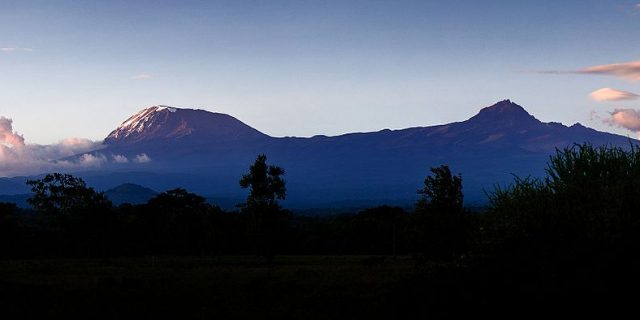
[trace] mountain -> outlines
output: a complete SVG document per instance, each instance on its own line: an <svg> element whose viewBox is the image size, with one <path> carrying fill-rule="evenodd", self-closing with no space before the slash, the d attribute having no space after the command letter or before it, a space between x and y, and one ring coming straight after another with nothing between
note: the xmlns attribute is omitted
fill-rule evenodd
<svg viewBox="0 0 640 320"><path fill-rule="evenodd" d="M165 106L154 106L143 110L129 118L107 136L104 141L106 145L117 146L123 146L144 143L165 143L169 142L178 143L184 142L189 143L201 143L215 141L222 143L235 143L253 141L269 138L268 136L256 130L236 119L226 114L214 113L202 110L181 109Z"/></svg>
<svg viewBox="0 0 640 320"><path fill-rule="evenodd" d="M105 196L113 202L113 204L118 205L126 203L133 204L143 204L147 202L159 193L149 188L144 187L136 184L130 183L126 183L104 191Z"/></svg>
<svg viewBox="0 0 640 320"><path fill-rule="evenodd" d="M281 138L268 136L230 116L206 111L157 106L145 109L125 121L104 139L105 147L92 153L110 160L99 169L79 173L92 185L101 191L131 180L159 191L179 187L210 197L243 200L247 191L239 188L238 181L259 153L266 153L269 163L285 167L288 192L287 206L304 208L343 205L384 204L410 205L417 199L416 190L421 188L430 167L446 164L455 172L461 172L463 179L465 200L469 205L486 203L486 191L491 191L495 185L509 183L514 176L542 176L548 158L557 149L585 142L599 145L630 146L630 138L598 131L576 124L569 126L552 122L541 122L520 106L507 99L483 109L468 120L436 126L347 134L333 137L319 136L308 138L287 137Z"/></svg>

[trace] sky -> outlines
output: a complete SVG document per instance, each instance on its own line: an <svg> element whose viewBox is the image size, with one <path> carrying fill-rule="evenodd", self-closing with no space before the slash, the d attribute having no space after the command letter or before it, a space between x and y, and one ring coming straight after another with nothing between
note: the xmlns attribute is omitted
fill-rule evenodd
<svg viewBox="0 0 640 320"><path fill-rule="evenodd" d="M596 129L637 137L640 123L640 1L585 0L577 1L374 1L249 1L45 0L0 0L0 117L0 139L6 145L23 144L64 146L53 154L65 154L92 147L129 116L146 107L160 104L227 113L271 136L299 136L326 135L432 125L465 120L484 107L509 98L543 121L554 121L570 125L577 122Z"/></svg>

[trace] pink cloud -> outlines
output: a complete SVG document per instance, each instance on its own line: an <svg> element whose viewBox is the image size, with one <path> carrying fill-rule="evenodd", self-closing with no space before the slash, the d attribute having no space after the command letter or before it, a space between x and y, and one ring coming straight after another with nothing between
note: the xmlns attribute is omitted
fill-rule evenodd
<svg viewBox="0 0 640 320"><path fill-rule="evenodd" d="M633 81L640 81L640 61L633 61L629 62L601 65L594 66L583 69L575 72L577 73L586 74L595 74L615 76L621 78Z"/></svg>
<svg viewBox="0 0 640 320"><path fill-rule="evenodd" d="M0 117L0 145L10 148L19 149L23 148L25 144L24 142L24 138L20 135L13 131L12 125L13 121L10 119L4 117Z"/></svg>
<svg viewBox="0 0 640 320"><path fill-rule="evenodd" d="M604 75L613 76L624 79L634 81L640 81L640 61L631 61L629 62L599 65L588 67L578 70L551 70L537 71L538 74L551 74L555 75L572 74L581 74Z"/></svg>
<svg viewBox="0 0 640 320"><path fill-rule="evenodd" d="M633 100L639 98L640 96L634 93L618 90L610 88L602 88L592 92L589 96L594 100L599 101L612 101Z"/></svg>
<svg viewBox="0 0 640 320"><path fill-rule="evenodd" d="M624 108L619 108L614 110L611 114L611 118L606 120L605 122L614 125L627 129L634 132L640 132L640 111L632 109Z"/></svg>

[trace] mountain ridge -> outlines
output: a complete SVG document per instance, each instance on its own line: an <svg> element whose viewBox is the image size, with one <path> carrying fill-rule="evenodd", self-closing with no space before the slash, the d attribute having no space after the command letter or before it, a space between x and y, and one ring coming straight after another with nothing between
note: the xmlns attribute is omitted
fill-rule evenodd
<svg viewBox="0 0 640 320"><path fill-rule="evenodd" d="M109 159L134 159L144 153L149 161L108 161L101 168L87 169L78 173L86 177L87 182L103 190L131 181L160 191L178 187L182 187L209 197L241 199L246 196L238 185L238 180L259 153L267 154L269 162L286 168L289 193L287 203L292 206L315 207L330 203L362 202L368 199L396 199L396 203L410 203L418 198L415 190L419 189L430 167L446 164L454 171L462 174L466 200L471 203L486 203L486 192L496 185L503 185L512 181L513 175L526 176L542 176L549 157L556 149L586 142L596 145L609 145L629 148L630 138L598 131L576 124L569 126L554 122L542 122L512 101L504 100L484 108L467 120L440 125L393 130L386 129L374 132L351 133L335 136L291 137L271 137L243 123L235 118L205 111L158 106L147 108L131 117L118 128L122 134L110 134L105 141L106 147L91 153Z"/></svg>

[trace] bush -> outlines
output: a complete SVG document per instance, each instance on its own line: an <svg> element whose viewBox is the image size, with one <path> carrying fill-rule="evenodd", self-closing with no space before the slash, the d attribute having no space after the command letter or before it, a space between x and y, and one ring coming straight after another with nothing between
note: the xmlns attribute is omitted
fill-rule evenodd
<svg viewBox="0 0 640 320"><path fill-rule="evenodd" d="M547 170L547 176L542 179L516 178L512 186L497 189L490 195L490 206L487 218L485 244L494 254L525 263L533 263L539 267L547 269L549 273L557 273L574 276L581 272L592 275L616 267L640 260L637 253L639 247L640 216L637 212L640 201L640 153L638 147L632 146L628 149L609 147L593 147L587 143L559 150L551 157Z"/></svg>

